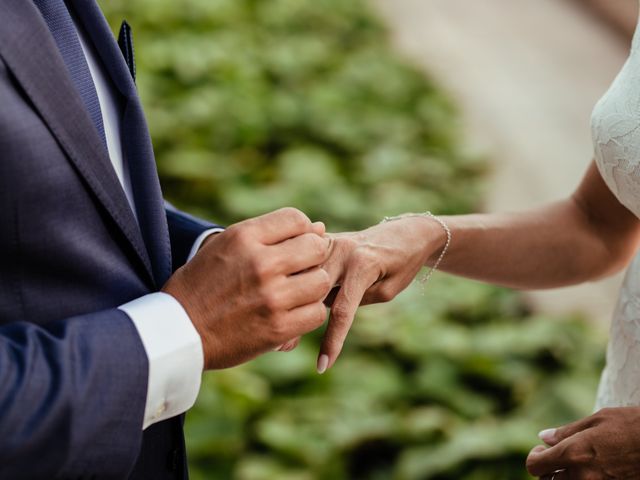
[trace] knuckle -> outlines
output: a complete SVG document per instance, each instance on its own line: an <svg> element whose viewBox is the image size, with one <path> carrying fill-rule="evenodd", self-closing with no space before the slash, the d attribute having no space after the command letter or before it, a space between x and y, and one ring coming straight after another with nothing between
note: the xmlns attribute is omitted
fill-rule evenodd
<svg viewBox="0 0 640 480"><path fill-rule="evenodd" d="M563 456L571 463L573 464L577 464L579 463L580 453L575 447L573 444L565 449Z"/></svg>
<svg viewBox="0 0 640 480"><path fill-rule="evenodd" d="M232 227L225 232L229 234L229 239L232 244L233 248L237 249L238 252L245 255L253 255L257 249L258 243L254 234L254 230L248 225L241 225L234 227Z"/></svg>
<svg viewBox="0 0 640 480"><path fill-rule="evenodd" d="M322 303L318 303L312 319L312 322L316 328L322 326L326 320L327 312L326 307Z"/></svg>
<svg viewBox="0 0 640 480"><path fill-rule="evenodd" d="M615 414L614 409L610 408L603 408L598 411L594 414L588 419L588 426L597 426L611 419L614 414Z"/></svg>
<svg viewBox="0 0 640 480"><path fill-rule="evenodd" d="M345 325L348 323L350 312L348 307L341 303L339 304L335 304L332 310L332 318L333 322L339 326Z"/></svg>
<svg viewBox="0 0 640 480"><path fill-rule="evenodd" d="M538 470L538 466L535 458L530 455L526 460L526 469L530 475L535 476L539 473Z"/></svg>
<svg viewBox="0 0 640 480"><path fill-rule="evenodd" d="M374 253L369 250L365 248L356 248L353 253L353 261L355 266L360 269L364 271L369 271L375 268L378 268L379 260Z"/></svg>
<svg viewBox="0 0 640 480"><path fill-rule="evenodd" d="M270 335L272 343L277 344L281 343L287 339L287 334L288 332L286 326L282 321L278 319L274 319L271 323L270 328Z"/></svg>
<svg viewBox="0 0 640 480"><path fill-rule="evenodd" d="M243 224L239 224L228 227L225 233L232 238L232 240L238 243L245 243L248 239L248 229L247 225Z"/></svg>
<svg viewBox="0 0 640 480"><path fill-rule="evenodd" d="M279 257L270 257L267 259L265 259L265 264L266 262L268 267L266 272L268 276L273 277L279 273L288 271L289 266L286 258L278 256Z"/></svg>
<svg viewBox="0 0 640 480"><path fill-rule="evenodd" d="M319 269L319 274L318 272L319 280L318 278L319 287L324 294L328 294L332 287L331 278L327 271L323 269Z"/></svg>
<svg viewBox="0 0 640 480"><path fill-rule="evenodd" d="M616 411L615 409L608 407L607 407L600 410L596 413L596 416L602 418L606 418L612 416Z"/></svg>
<svg viewBox="0 0 640 480"><path fill-rule="evenodd" d="M321 237L315 234L309 234L307 240L309 244L308 247L310 254L315 258L324 258L325 254L327 250L327 245L325 240Z"/></svg>
<svg viewBox="0 0 640 480"><path fill-rule="evenodd" d="M354 238L350 237L339 237L338 241L342 244L342 246L350 251L356 249L358 245L357 241Z"/></svg>
<svg viewBox="0 0 640 480"><path fill-rule="evenodd" d="M265 257L253 256L250 261L250 266L255 278L261 283L263 283L270 278L272 271L272 266L269 260Z"/></svg>
<svg viewBox="0 0 640 480"><path fill-rule="evenodd" d="M275 315L281 310L282 302L278 294L274 292L266 292L263 297L263 305L266 312L271 315Z"/></svg>
<svg viewBox="0 0 640 480"><path fill-rule="evenodd" d="M579 444L573 443L566 448L563 456L573 465L584 465L589 463L592 458L592 455L590 451L581 447Z"/></svg>
<svg viewBox="0 0 640 480"><path fill-rule="evenodd" d="M388 302L392 300L396 297L396 292L394 288L388 285L384 284L378 289L378 293L377 297L383 302Z"/></svg>
<svg viewBox="0 0 640 480"><path fill-rule="evenodd" d="M302 228L310 224L309 218L301 211L295 208L291 207L286 207L281 210L284 215L297 227Z"/></svg>
<svg viewBox="0 0 640 480"><path fill-rule="evenodd" d="M266 317L267 321L271 320L275 315L277 311L276 304L274 300L272 292L268 289L264 287L258 287L256 294L256 301L257 309L262 316Z"/></svg>
<svg viewBox="0 0 640 480"><path fill-rule="evenodd" d="M353 251L352 260L353 262L359 265L365 265L369 263L371 255L365 248L357 248Z"/></svg>

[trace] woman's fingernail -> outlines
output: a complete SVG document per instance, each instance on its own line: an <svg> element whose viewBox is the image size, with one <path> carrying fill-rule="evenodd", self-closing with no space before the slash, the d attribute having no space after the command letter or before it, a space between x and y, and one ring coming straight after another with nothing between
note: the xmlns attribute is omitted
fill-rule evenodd
<svg viewBox="0 0 640 480"><path fill-rule="evenodd" d="M555 439L556 429L554 428L550 429L547 429L540 432L539 432L538 436L540 439L546 443L552 442Z"/></svg>
<svg viewBox="0 0 640 480"><path fill-rule="evenodd" d="M324 374L327 369L329 361L329 357L327 355L323 354L318 358L317 365L317 372L320 374Z"/></svg>

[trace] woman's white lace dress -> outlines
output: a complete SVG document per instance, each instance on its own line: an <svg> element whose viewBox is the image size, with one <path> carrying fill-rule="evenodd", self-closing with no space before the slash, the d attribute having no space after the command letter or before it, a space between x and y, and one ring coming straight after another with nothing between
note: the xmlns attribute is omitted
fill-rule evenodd
<svg viewBox="0 0 640 480"><path fill-rule="evenodd" d="M628 60L608 91L593 109L592 130L597 165L605 182L621 203L640 218L640 32L636 31ZM620 406L640 405L640 256L638 254L628 269L612 321L606 367L603 373L597 397L597 408Z"/></svg>

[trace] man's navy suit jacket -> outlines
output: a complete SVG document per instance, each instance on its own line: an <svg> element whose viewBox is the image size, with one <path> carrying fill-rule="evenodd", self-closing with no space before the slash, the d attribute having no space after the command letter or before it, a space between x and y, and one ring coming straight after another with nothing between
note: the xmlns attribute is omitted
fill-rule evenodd
<svg viewBox="0 0 640 480"><path fill-rule="evenodd" d="M117 306L157 290L184 261L196 237L212 226L171 209L166 210L160 192L151 143L134 84L115 40L94 0L71 0L119 94L124 113L122 135L124 154L131 170L139 223L134 217L102 141L74 87L54 41L39 12L30 0L0 0L0 479L135 479L158 480L186 477L182 420L179 416L141 431L148 378L148 360L134 325Z"/></svg>

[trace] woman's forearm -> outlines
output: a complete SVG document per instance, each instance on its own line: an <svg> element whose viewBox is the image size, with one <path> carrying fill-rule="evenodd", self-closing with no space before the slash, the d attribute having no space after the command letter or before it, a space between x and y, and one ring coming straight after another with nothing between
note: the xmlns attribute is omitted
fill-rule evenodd
<svg viewBox="0 0 640 480"><path fill-rule="evenodd" d="M440 268L451 273L513 288L540 289L572 285L611 275L627 265L637 248L640 235L639 223L636 217L617 201L603 182L596 167L592 165L576 193L568 199L522 213L482 214L444 217L452 232L453 240ZM427 263L431 265L438 254L433 254Z"/></svg>
<svg viewBox="0 0 640 480"><path fill-rule="evenodd" d="M640 241L640 223L637 217L622 205L606 186L593 162L579 188L570 198L541 208L521 213L485 214L441 217L452 233L452 239L440 268L451 273L509 287L527 289L551 288L579 283L608 275L622 268L630 261ZM321 349L322 371L333 364L339 353L354 318L358 305L389 301L408 286L424 264L433 265L442 254L447 238L442 224L430 216L407 214L358 232L331 235L329 260L323 265L332 285L338 286L328 300L331 305L331 317Z"/></svg>
<svg viewBox="0 0 640 480"><path fill-rule="evenodd" d="M573 201L567 200L538 209L520 213L484 214L444 217L444 221L448 224L452 232L452 242L440 268L451 273L508 287L526 289L542 289L577 284L613 273L622 266L620 256L615 254L590 225ZM433 263L434 255L429 262Z"/></svg>

